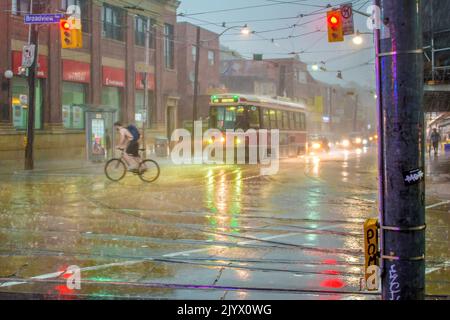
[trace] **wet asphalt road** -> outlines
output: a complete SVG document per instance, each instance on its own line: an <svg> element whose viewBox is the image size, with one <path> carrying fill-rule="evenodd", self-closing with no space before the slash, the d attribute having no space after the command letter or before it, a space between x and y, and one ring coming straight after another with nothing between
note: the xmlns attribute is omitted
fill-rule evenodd
<svg viewBox="0 0 450 320"><path fill-rule="evenodd" d="M283 160L276 176L261 177L257 166L175 166L163 162L161 178L155 184L146 184L130 174L120 184L107 181L100 167L42 170L30 174L19 171L0 175L0 298L97 299L127 298L141 299L379 299L378 295L360 291L360 280L363 276L363 237L362 226L365 219L377 216L376 152L370 149L365 152L334 152L329 155ZM450 295L449 214L450 207L446 193L431 192L426 202L431 208L427 210L427 294L432 295ZM71 264L81 267L81 290L68 290L64 273ZM448 187L450 181L440 179L450 167L449 161L434 162L429 165L432 178Z"/></svg>

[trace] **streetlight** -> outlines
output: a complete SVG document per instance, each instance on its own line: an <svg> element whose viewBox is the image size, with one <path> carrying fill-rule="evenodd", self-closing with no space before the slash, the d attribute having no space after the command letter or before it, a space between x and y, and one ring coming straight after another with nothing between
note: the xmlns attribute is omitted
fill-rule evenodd
<svg viewBox="0 0 450 320"><path fill-rule="evenodd" d="M246 24L241 30L241 34L247 36L251 33L251 31Z"/></svg>
<svg viewBox="0 0 450 320"><path fill-rule="evenodd" d="M226 28L226 22L222 23L222 27L226 29L222 31L222 32L212 39L205 40L201 40L201 30L200 26L197 26L196 35L196 47L195 72L194 81L193 104L193 129L196 121L198 117L198 108L199 80L200 56L200 50L202 43L211 41L219 39L223 35L228 31L234 29L240 29L242 35L248 36L252 33L246 24L242 26L233 26Z"/></svg>
<svg viewBox="0 0 450 320"><path fill-rule="evenodd" d="M13 78L14 74L11 70L6 70L4 74L4 76L7 80L11 80Z"/></svg>
<svg viewBox="0 0 450 320"><path fill-rule="evenodd" d="M358 30L356 34L354 38L353 36L353 40L352 40L355 45L360 45L364 42L363 38L360 33Z"/></svg>
<svg viewBox="0 0 450 320"><path fill-rule="evenodd" d="M355 45L359 45L363 44L364 40L362 36L363 35L373 35L373 33L369 32L360 32L358 29L355 34L355 35L352 40Z"/></svg>

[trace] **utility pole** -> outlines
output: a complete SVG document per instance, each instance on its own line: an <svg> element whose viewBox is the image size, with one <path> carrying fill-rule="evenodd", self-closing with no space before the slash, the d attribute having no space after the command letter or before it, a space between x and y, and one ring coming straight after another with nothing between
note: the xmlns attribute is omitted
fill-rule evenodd
<svg viewBox="0 0 450 320"><path fill-rule="evenodd" d="M382 296L384 300L420 300L425 298L425 193L424 174L425 148L423 98L423 46L420 1L403 1L377 0L381 8L382 20L381 30L377 31L376 46L378 50L377 71L379 106L379 131L384 135L380 137L380 206L381 250L381 270Z"/></svg>
<svg viewBox="0 0 450 320"><path fill-rule="evenodd" d="M143 106L145 114L145 117L143 117L142 140L144 144L144 150L145 148L145 129L146 129L150 113L149 110L149 94L148 89L149 79L149 75L150 53L150 18L147 18L146 33L145 45L146 49L145 56L146 56L145 65L146 71L145 69L144 90L144 104ZM156 69L156 64L155 67Z"/></svg>
<svg viewBox="0 0 450 320"><path fill-rule="evenodd" d="M201 29L198 25L197 27L196 40L196 52L195 71L194 86L193 107L193 125L192 130L194 130L194 123L198 118L198 102L199 80L199 76L200 56L201 34Z"/></svg>
<svg viewBox="0 0 450 320"><path fill-rule="evenodd" d="M38 66L38 25L32 25L30 31L30 36L29 41L31 45L35 45L33 64L29 69L28 78L28 86L29 90L28 103L28 111L27 128L26 135L25 158L25 170L34 170L34 157L33 152L34 138L35 116L35 90L36 74ZM33 1L30 1L30 13L33 13Z"/></svg>
<svg viewBox="0 0 450 320"><path fill-rule="evenodd" d="M355 105L353 119L353 132L357 132L357 124L358 110L359 96L356 92L355 95Z"/></svg>

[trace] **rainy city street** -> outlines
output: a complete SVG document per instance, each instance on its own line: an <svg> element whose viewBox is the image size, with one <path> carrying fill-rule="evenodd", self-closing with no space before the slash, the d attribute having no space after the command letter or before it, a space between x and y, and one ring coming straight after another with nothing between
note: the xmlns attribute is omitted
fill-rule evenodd
<svg viewBox="0 0 450 320"><path fill-rule="evenodd" d="M279 174L272 176L260 176L259 166L206 166L175 166L168 159L160 160L161 176L157 182L149 185L130 174L118 184L105 179L102 165L76 165L69 163L54 167L42 165L33 172L4 168L0 169L0 279L0 294L1 298L85 299L284 299L380 299L379 294L361 290L361 280L364 276L363 222L368 218L377 218L377 170L376 149L371 148L357 151L333 151L329 154L281 160ZM427 294L430 298L450 295L449 234L450 193L448 189L450 156L428 157L426 213L427 223ZM70 290L66 285L64 270L73 265L81 267L81 289Z"/></svg>

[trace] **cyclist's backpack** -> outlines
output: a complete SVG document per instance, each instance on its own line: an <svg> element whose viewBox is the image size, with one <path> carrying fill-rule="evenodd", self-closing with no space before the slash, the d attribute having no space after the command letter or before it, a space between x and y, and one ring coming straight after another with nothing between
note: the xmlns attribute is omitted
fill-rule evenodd
<svg viewBox="0 0 450 320"><path fill-rule="evenodd" d="M127 129L131 134L133 136L133 140L131 141L138 141L140 139L140 135L139 130L135 127L137 126L131 125L130 124L127 128Z"/></svg>

